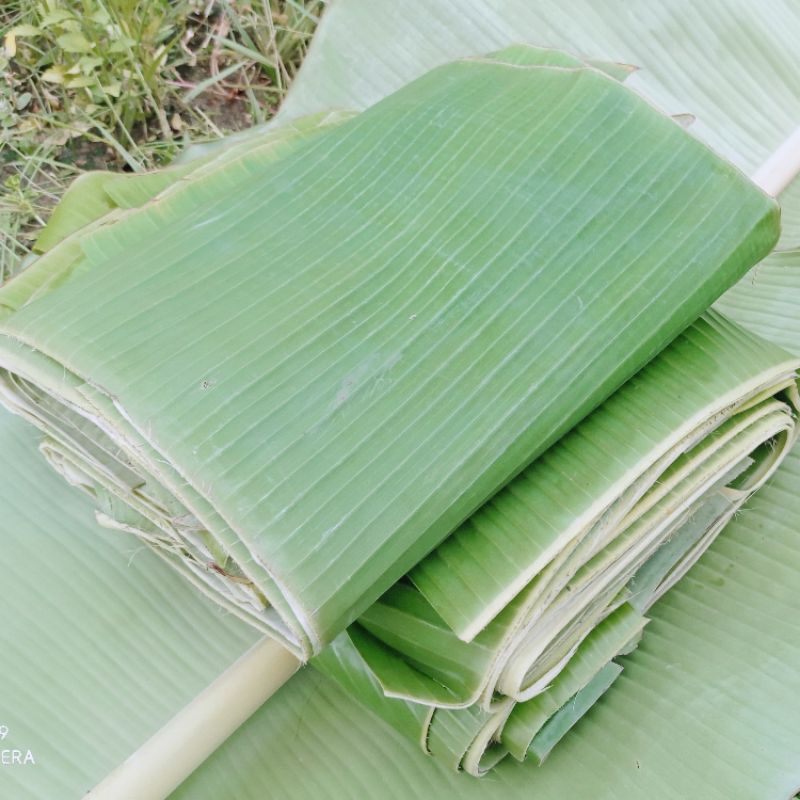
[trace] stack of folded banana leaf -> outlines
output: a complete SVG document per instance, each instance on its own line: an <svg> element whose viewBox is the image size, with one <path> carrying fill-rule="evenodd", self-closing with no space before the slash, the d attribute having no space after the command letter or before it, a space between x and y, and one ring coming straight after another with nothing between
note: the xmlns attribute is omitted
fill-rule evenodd
<svg viewBox="0 0 800 800"><path fill-rule="evenodd" d="M453 768L481 776L506 756L542 760L621 673L617 657L632 651L646 631L648 609L692 566L745 501L775 472L797 438L799 359L709 308L773 248L779 236L778 204L740 172L624 83L629 68L538 47L518 45L438 66L360 113L322 112L272 126L159 172L131 176L91 173L75 182L37 241L39 257L0 290L0 401L42 430L41 451L57 472L92 497L100 524L137 536L213 600L334 679L370 710Z"/></svg>

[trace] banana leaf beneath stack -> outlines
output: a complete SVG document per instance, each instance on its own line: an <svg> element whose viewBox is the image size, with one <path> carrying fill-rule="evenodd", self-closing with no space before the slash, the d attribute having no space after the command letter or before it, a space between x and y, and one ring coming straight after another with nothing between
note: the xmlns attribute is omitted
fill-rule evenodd
<svg viewBox="0 0 800 800"><path fill-rule="evenodd" d="M627 82L664 112L695 117L690 130L718 153L751 175L797 127L800 104L795 51L800 31L800 17L792 0L669 0L653 5L640 4L632 14L630 0L571 0L568 4L538 0L404 0L334 0L328 6L301 69L279 111L278 122L333 108L365 109L439 64L478 53L498 50L518 42L533 42L564 49L588 59L617 62L635 70ZM791 192L782 194L782 203L788 202ZM800 188L795 184L793 194L800 197Z"/></svg>
<svg viewBox="0 0 800 800"><path fill-rule="evenodd" d="M0 682L2 689L2 723L8 730L0 749L32 755L33 763L0 767L0 797L30 800L82 797L251 645L257 634L201 596L146 548L134 540L99 529L92 519L92 502L60 480L37 451L38 432L0 408L0 539L3 559Z"/></svg>
<svg viewBox="0 0 800 800"><path fill-rule="evenodd" d="M568 65L536 48L514 48L491 57L465 60L436 69L355 118L329 126L318 120L276 145L243 144L237 158L213 158L137 209L113 210L88 225L68 220L43 257L0 291L0 348L5 402L45 430L46 453L68 478L94 494L106 523L135 532L222 603L306 658L318 652L496 491L586 415L692 322L774 244L778 230L777 206L732 167L600 68Z"/></svg>

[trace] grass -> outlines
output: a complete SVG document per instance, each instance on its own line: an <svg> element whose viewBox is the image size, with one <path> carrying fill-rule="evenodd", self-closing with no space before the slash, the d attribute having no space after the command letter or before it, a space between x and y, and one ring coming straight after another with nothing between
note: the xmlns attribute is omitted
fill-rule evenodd
<svg viewBox="0 0 800 800"><path fill-rule="evenodd" d="M274 113L300 64L325 0L3 0L0 9L0 282L18 270L30 255L36 232L72 178L88 169L146 170L168 162L190 141L210 140L264 121Z"/></svg>

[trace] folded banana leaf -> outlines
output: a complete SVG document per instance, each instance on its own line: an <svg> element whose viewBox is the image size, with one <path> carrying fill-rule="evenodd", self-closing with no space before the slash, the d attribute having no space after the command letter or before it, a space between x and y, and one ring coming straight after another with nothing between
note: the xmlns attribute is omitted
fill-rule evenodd
<svg viewBox="0 0 800 800"><path fill-rule="evenodd" d="M797 598L800 463L793 454L772 480L734 521L684 580L651 610L652 621L639 651L621 661L626 670L607 696L537 770L505 761L488 781L472 784L440 768L436 760L420 759L419 744L411 745L312 669L299 674L177 792L175 798L263 797L265 792L298 799L321 793L330 798L375 797L553 797L589 792L598 798L729 798L781 800L800 782L797 761L800 684L795 664L800 650ZM59 484L35 451L36 436L3 414L0 429L4 465L0 482L0 527L6 558L0 677L8 699L2 721L12 730L4 745L32 751L36 768L0 770L0 790L4 795L38 798L77 796L123 759L253 640L232 617L221 618L130 540L100 536L88 522L91 505ZM772 315L761 332L799 350L790 304L800 285L800 262L784 255L773 257L733 291L744 317L749 294L789 313ZM780 270L781 285L761 276ZM720 691L720 664L724 665L724 691ZM58 653L58 670L47 653Z"/></svg>
<svg viewBox="0 0 800 800"><path fill-rule="evenodd" d="M781 651L790 663L795 630L791 571L796 527L791 523L797 473L793 458L759 500L755 501L693 573L701 576L699 589L691 577L654 610L653 639L630 662L631 668L610 697L595 713L591 727L581 726L571 745L532 780L530 771L498 771L499 787L478 786L481 795L496 790L505 797L529 795L561 797L572 792L601 797L785 797L797 784L793 720L798 714L789 701L800 694L792 689L793 670L782 670L778 659L763 659L760 653ZM305 797L314 792L333 797L414 795L442 797L469 795L470 787L424 764L387 729L381 729L350 705L330 685L316 681L308 673L300 677L188 784L179 796L258 797L280 785L284 797ZM741 284L725 297L724 308L740 318L760 317L760 331L775 339L774 316L748 306ZM657 587L677 562L673 553L639 581L639 587ZM73 602L66 620L88 617L97 608L68 597L74 583L65 582L60 600ZM714 664L721 658L727 666L726 686L734 702L720 697ZM563 715L532 750L540 756L566 723ZM52 525L50 538L38 539L38 546L63 547L62 532ZM96 548L92 542L82 552L82 565L91 575ZM787 581L763 591L763 573L781 574ZM68 649L64 623L52 626L49 635ZM24 573L16 583L12 602L24 602ZM713 617L713 624L705 628L697 619L698 599L700 611ZM591 688L602 687L614 670L605 669ZM771 296L767 301L780 310L789 301ZM16 470L4 484L14 497ZM34 485L47 485L47 476L39 476L33 467ZM112 648L108 648L109 664L121 663ZM791 336L780 333L777 339L791 348ZM644 680L649 688L642 694L628 686L641 686ZM115 576L118 587L125 582L124 569ZM59 764L66 774L79 762ZM202 659L202 649L191 662L196 668ZM66 716L65 735L75 736ZM312 768L296 770L296 763L314 764ZM637 698L648 701L636 714ZM670 614L673 599L682 613ZM690 554L691 548L680 547L681 558ZM214 641L215 630L207 629L208 641ZM457 728L450 723L439 738ZM135 673L128 682L139 689ZM91 580L79 587L88 593ZM53 797L45 788L38 796Z"/></svg>
<svg viewBox="0 0 800 800"><path fill-rule="evenodd" d="M782 699L797 683L797 626L792 622L772 639L769 630L795 598L791 574L800 526L797 488L800 472L795 454L683 582L653 609L654 623L642 649L624 662L630 668L608 699L532 781L524 770L502 768L478 788L417 767L412 746L395 737L361 732L370 723L346 706L331 712L327 686L311 685L303 692L300 677L269 710L283 719L263 715L187 782L183 797L200 787L220 787L228 770L249 767L251 777L241 796L257 796L258 787L279 785L288 798L324 788L328 795L397 797L514 796L781 798L794 794L800 775L780 763L797 765L786 739L799 731L792 713L782 718ZM649 65L638 83L667 108L676 101L670 79L681 78L679 95L703 111L702 136L750 169L797 124L791 113L797 100L792 68L797 17L791 9L772 5L768 14L762 4L694 4L678 0L632 17L624 4L563 6L542 3L440 0L406 4L341 0L331 7L282 114L286 117L333 105L364 107L436 63L481 48L530 37L579 46L584 53L601 53ZM772 257L726 295L718 306L752 329L795 352L800 352L794 300L800 281L800 265L794 252ZM643 603L649 591L661 592L693 560L715 508L708 509L658 551L629 586ZM384 701L378 680L356 686L353 676L373 673L353 668L359 653L343 639L321 657L330 661L330 673L353 693L376 701L366 705L402 733L402 709L416 706ZM263 746L271 724L288 726L306 714L315 718L309 727L300 721L295 735L312 740L308 750L276 740L274 755L315 764L298 788L270 764L256 762L256 741ZM700 56L714 54L703 66L705 81L693 80ZM790 241L800 214L786 220L783 241ZM758 125L753 125L753 109L762 110L765 96L771 101ZM800 189L797 181L783 199L790 205ZM412 737L419 721L406 717ZM452 604L454 628L462 613ZM772 606L761 621L756 608ZM477 568L469 574L473 582L483 577ZM736 25L715 24L733 17ZM331 727L319 722L330 713ZM458 532L439 551L457 541ZM338 650L340 670L332 657Z"/></svg>
<svg viewBox="0 0 800 800"><path fill-rule="evenodd" d="M800 471L797 456L791 456L775 477L747 506L686 577L653 608L644 644L622 662L626 670L604 698L539 769L507 760L482 782L467 780L420 756L419 748L369 712L316 670L303 669L173 795L176 800L279 797L382 798L553 798L584 794L607 800L678 800L688 796L720 800L784 800L800 782L796 753L800 745L800 678L793 665L800 656L796 619L800 613L797 487ZM4 623L0 630L0 678L4 691L3 723L10 729L2 747L32 751L36 766L0 769L1 796L46 800L80 796L139 746L252 642L255 630L217 612L146 549L101 532L91 523L91 503L61 483L37 454L35 433L0 411L0 450L4 455L0 478L0 534L4 547ZM725 664L725 691L720 690L719 663Z"/></svg>
<svg viewBox="0 0 800 800"><path fill-rule="evenodd" d="M322 657L345 694L302 674L185 783L175 797L189 797L202 786L213 792L234 771L249 776L232 787L243 797L256 797L260 787L279 785L286 797L300 797L321 785L329 796L404 797L554 797L591 795L600 798L759 798L783 800L800 784L794 739L799 733L796 711L785 708L786 697L795 697L800 674L796 667L800 642L796 620L798 554L800 457L795 449L767 485L728 526L688 575L649 610L652 618L640 649L618 661L625 671L604 699L534 774L507 761L494 770L490 781L472 785L436 768L437 759L417 764L419 743L410 744L401 723L400 709L420 707L386 700L376 679L356 686L352 676L371 674L357 668L358 650L341 637ZM718 303L739 321L787 349L800 353L800 331L796 324L795 301L800 295L800 255L792 249L772 255ZM533 702L518 704L528 724L541 724L559 694L556 682ZM274 745L273 757L314 765L297 782L274 765L257 760L258 747ZM531 754L539 760L565 720L555 717L556 729L531 744ZM518 742L522 729L511 717L502 728L503 736ZM353 695L372 711L371 719L351 707ZM294 737L288 742L281 732L293 724ZM375 717L390 723L381 732ZM561 707L573 711L573 702Z"/></svg>
<svg viewBox="0 0 800 800"><path fill-rule="evenodd" d="M112 201L77 219L65 214L39 260L0 290L0 359L4 402L43 429L46 454L68 479L94 494L104 522L136 533L220 602L280 640L301 659L317 653L476 509L670 342L774 245L778 230L777 205L737 171L605 71L541 49L516 47L488 57L467 59L434 70L354 118L295 125L286 136L249 139L228 157L218 155L164 180L143 181L126 200L99 186Z"/></svg>
<svg viewBox="0 0 800 800"><path fill-rule="evenodd" d="M621 661L624 671L608 692L538 768L507 759L482 781L470 781L441 767L435 759L420 759L419 747L352 701L352 697L308 669L296 677L174 793L179 800L229 793L244 800L260 798L268 790L298 800L319 794L332 798L393 798L424 797L447 800L588 797L604 800L682 800L689 797L718 800L785 800L800 784L797 754L800 639L797 630L800 510L797 491L800 463L795 453L729 525L689 574L657 603L639 648Z"/></svg>
<svg viewBox="0 0 800 800"><path fill-rule="evenodd" d="M484 506L409 574L410 582L398 584L364 613L344 638L313 662L374 711L449 765L480 776L508 753L521 760L531 754L540 762L620 671L610 660L633 648L646 622L643 612L686 572L745 501L774 472L796 441L798 398L795 357L710 312Z"/></svg>
<svg viewBox="0 0 800 800"><path fill-rule="evenodd" d="M586 27L591 39L580 39L581 28L572 18L564 29L556 28L561 9L518 3L499 9L485 2L427 4L409 16L405 8L396 25L386 25L397 9L381 3L366 6L356 0L336 4L315 43L303 73L282 112L284 118L315 108L320 96L323 104L340 102L347 96L347 104L361 108L410 77L450 56L464 54L477 45L502 44L529 26L534 35L541 36L542 22L550 24L549 37L576 34L584 52L597 52L594 23ZM398 587L364 615L387 639L414 653L423 663L422 673L430 673L452 688L454 659L444 659L441 654L456 652L473 667L469 652L451 641L449 651L431 643L430 629L427 638L409 634L409 620L419 628L434 621L440 632L457 631L463 605L485 577L486 553L479 548L499 542L497 520L483 521L486 531L481 539L474 531L464 547L455 547L460 535L454 535L435 552L437 556L452 549L457 556L446 563L430 557L435 573L427 588L442 605L434 611L409 588ZM703 508L695 511L644 566L630 583L638 607L643 608L683 574L733 511L729 499L716 496L707 497ZM675 101L663 79L665 61L657 62L659 25L669 22L668 15L639 32L634 25L623 31L628 52L639 50L653 69L642 75L641 83L657 100ZM688 86L688 97L699 100L706 120L731 122L731 114L741 110L741 104L718 104L718 93L709 94L703 83ZM404 665L393 664L380 647L374 655L376 672L383 670L382 689L398 683L398 670L402 673ZM739 162L751 167L755 162L749 160L769 139L761 129L759 140L744 154L732 152ZM725 74L753 65L736 62L735 49L725 52ZM350 37L363 35L364 47L355 52L336 36L337 30ZM505 568L504 577L510 580L519 570L506 554L504 563L497 554L494 563ZM704 128L703 133L721 149L731 150L719 136L727 131L710 131ZM696 58L697 50L688 40L678 51L679 59ZM407 693L412 684L420 700L420 675L405 675ZM492 609L486 598L474 597L474 613ZM695 40L714 33L712 28L698 26L690 32ZM513 585L499 580L489 585L497 592L513 590ZM436 36L419 36L421 20L436 31ZM473 517L467 527L484 517L491 502ZM375 647L375 642L364 644L362 631L355 638L364 648ZM448 690L439 686L439 700L445 705L452 696L442 699ZM690 18L697 12L691 7L676 16ZM763 25L755 18L753 28L757 36ZM483 659L495 657L497 652L489 647ZM424 584L419 567L411 574ZM454 677L464 687L464 671ZM609 53L618 46L614 44L601 52ZM460 621L475 626L475 618ZM422 691L431 692L430 680ZM780 81L783 74L769 75ZM785 121L779 116L770 123ZM506 533L515 526L504 525ZM467 640L476 634L468 630ZM431 666L431 654L438 663ZM384 34L392 30L389 40Z"/></svg>

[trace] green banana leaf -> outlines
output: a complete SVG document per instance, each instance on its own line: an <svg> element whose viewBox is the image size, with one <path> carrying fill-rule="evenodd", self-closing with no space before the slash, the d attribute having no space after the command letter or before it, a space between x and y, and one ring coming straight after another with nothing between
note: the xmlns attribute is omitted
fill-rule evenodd
<svg viewBox="0 0 800 800"><path fill-rule="evenodd" d="M321 674L308 668L291 681L175 794L175 798L234 800L268 796L352 798L561 797L570 792L610 798L784 798L800 781L797 759L800 686L794 665L800 655L796 582L800 570L795 523L800 462L794 456L725 531L695 568L654 609L647 637L608 696L539 769L510 763L476 784L420 757L418 748L377 720ZM13 509L0 520L4 543L17 568L4 579L4 619L23 623L2 628L3 721L12 731L3 746L32 749L37 766L0 770L2 796L48 800L77 797L132 751L231 659L250 644L252 633L231 616L223 619L179 580L170 580L155 555L124 538L114 539L89 523L90 504L59 481L36 452L33 432L3 413L0 425L5 466L0 487L3 509ZM725 664L725 682L720 684L719 664Z"/></svg>
<svg viewBox="0 0 800 800"><path fill-rule="evenodd" d="M718 316L697 324L583 424L477 514L410 574L425 598L399 584L361 616L359 629L350 634L364 658L347 654L351 672L341 669L341 656L318 659L317 667L334 664L333 675L351 689L364 680L353 669L377 676L381 691L359 698L394 721L427 751L478 775L505 754L504 747L520 759L563 720L577 720L575 699L598 674L616 674L608 663L644 626L644 618L618 607L630 594L623 586L641 563L646 562L633 583L640 612L687 569L749 494L769 476L793 441L792 397L788 406L770 397L786 390L797 361L739 334ZM347 115L322 113L242 139L215 154L176 167L141 175L90 173L73 185L38 239L38 249L46 252L65 240L116 222L121 210L138 208L188 180L208 179L259 154L274 159L284 145L346 119ZM48 439L41 449L65 478L84 487L107 506L100 517L106 525L136 532L163 551L175 552L170 543L137 528L136 518L85 480L85 469L62 442ZM493 56L511 64L576 68L583 63L564 52L517 46ZM592 626L609 624L622 613L628 622L619 641L605 636L603 648L593 643ZM17 282L37 292L51 255ZM385 708L384 694L409 700L406 709ZM594 62L593 67L618 77L628 77L614 65ZM630 439L630 419L638 420L638 438ZM745 488L730 486L746 470ZM560 486L578 487L566 500ZM554 689L536 696L558 675ZM438 709L417 709L418 702ZM453 616L471 611L471 619Z"/></svg>
<svg viewBox="0 0 800 800"><path fill-rule="evenodd" d="M325 787L330 786L330 775L325 775L324 773L321 775L314 779L319 781L317 785L318 785L320 791L325 792ZM244 790L240 787L233 786L232 791L236 791L242 794L231 794L227 796L245 796L246 789ZM195 796L199 797L208 796L205 793L205 789L202 788L194 790L200 792L194 795ZM220 790L215 796L226 796L224 793L226 787L218 786ZM350 788L350 793L341 796L363 796L363 794L354 793L352 790L352 784ZM285 775L282 779L279 774L277 777L278 783L280 786L282 780L285 780ZM372 785L373 791L377 791L375 782ZM370 784L358 783L358 785L362 787ZM286 796L293 796L291 792ZM728 796L736 796L738 795L733 795L729 794ZM752 793L746 796L753 796ZM425 795L425 792L421 792L421 794Z"/></svg>
<svg viewBox="0 0 800 800"><path fill-rule="evenodd" d="M178 791L175 798L232 800L273 796L292 798L467 797L561 797L570 792L610 798L784 798L800 781L797 759L800 686L794 664L799 656L797 527L791 522L800 462L792 455L787 464L713 545L701 562L655 607L645 643L625 662L625 673L593 713L557 748L541 769L509 762L477 784L449 772L366 711L321 674L308 668L298 675ZM5 550L12 557L5 572L2 641L3 722L11 730L3 746L32 750L36 766L0 769L1 796L50 800L79 796L135 748L252 641L253 632L230 616L223 617L167 570L149 550L99 532L90 522L91 504L64 486L35 451L35 433L3 412L0 425L4 463L0 492L5 512L0 522ZM725 682L720 684L719 663L725 664Z"/></svg>
<svg viewBox="0 0 800 800"><path fill-rule="evenodd" d="M797 359L741 330L714 313L693 326L598 409L496 496L409 574L412 582L396 585L363 614L344 642L313 662L432 755L479 776L509 753L522 760L529 750L542 759L536 740L565 730L563 719L577 720L577 700L593 680L616 675L608 662L637 639L646 620L630 608L631 602L641 613L680 578L752 493L772 474L796 441ZM366 670L375 678L375 692L353 673ZM603 633L604 626L617 625L616 638Z"/></svg>
<svg viewBox="0 0 800 800"><path fill-rule="evenodd" d="M480 782L467 781L431 758L420 762L419 747L401 733L395 720L380 721L381 712L371 713L329 679L306 670L285 687L174 793L173 798L231 797L256 799L269 787L283 797L380 798L538 798L589 797L638 800L642 797L676 800L689 797L781 800L794 794L800 784L798 707L800 635L797 625L800 602L796 589L800 568L800 454L795 450L765 487L738 514L684 578L650 609L651 620L638 650L620 660L623 674L539 769L506 761ZM800 297L800 254L771 256L719 303L743 324L755 320L760 334L799 353L800 343L792 297ZM281 768L285 764L303 764L306 769ZM774 313L761 314L761 303Z"/></svg>
<svg viewBox="0 0 800 800"><path fill-rule="evenodd" d="M468 53L473 42L490 40L496 45L504 44L503 21L507 24L510 18L514 38L520 38L519 32L531 18L541 28L542 20L569 16L567 31L572 37L581 35L581 24L575 21L574 10L539 4L503 3L459 3L457 10L453 4L443 3L426 4L415 11L406 7L399 9L386 3L374 3L367 9L365 3L341 1L330 14L330 20L324 23L305 68L305 72L284 110L288 115L298 106L305 112L314 108L314 93L319 92L324 105L336 103L336 99L348 94L348 105L363 107L381 96L382 80L389 85L396 85L418 73L402 71L410 64L415 69L414 60L422 53L420 70L435 64L440 52L443 59L463 53L464 40L469 42ZM754 769L736 763L733 758L724 758L723 770L717 770L706 760L720 737L726 744L728 736L735 738L726 727L711 726L715 739L701 736L703 744L699 758L695 760L697 772L690 777L696 782L684 791L675 789L679 776L674 752L670 753L672 760L664 759L664 768L642 781L636 781L630 796L696 796L743 797L770 796L783 797L788 795L798 782L797 769L792 777L785 770L778 779L775 771L765 780L743 781L741 775L753 779ZM781 265L794 261L796 267L800 268L796 254L774 257L759 268L751 281L743 281L727 294L719 305L727 312L786 347L800 351L800 334L794 324L794 309L792 302L800 284L800 272L781 269ZM670 37L661 36L663 27L685 27L687 35L676 47L670 49L671 60L663 59L672 67L676 50L680 69L681 56L696 59L699 52L697 42L709 37L718 37L719 33L712 25L696 25L698 14L704 23L714 18L715 4L709 4L708 12L686 4L670 3L665 11L642 16L643 30L637 29L636 20L622 30L613 15L609 15L611 32L633 44L632 50L651 56L651 62L657 66L655 55L659 54L661 42ZM776 553L784 549L796 550L796 528L800 523L800 507L795 510L795 529L791 526L792 512L796 505L796 487L800 471L797 466L797 456L791 462L761 497L754 501L746 514L730 526L730 536L744 535L745 546L750 546L754 530L760 532L759 541L766 540L765 527L782 529L785 537L777 547ZM796 95L784 90L795 85L787 81L780 85L780 78L794 75L787 67L793 64L786 56L793 52L789 46L792 22L797 23L796 16L784 14L787 24L777 30L774 24L774 16L786 8L773 9L774 14L763 14L757 5L737 6L740 23L725 30L725 34L734 42L746 32L748 40L758 40L760 36L768 35L769 45L753 52L756 57L770 62L768 72L775 95L788 94L797 108ZM363 793L365 785L377 793L380 784L380 796L447 796L464 790L463 786L445 788L431 780L433 773L421 776L413 771L410 760L408 766L401 764L396 782L370 779L370 755L375 759L376 751L384 749L379 746L366 756L337 786L353 793L356 785ZM725 136L726 131L735 142L737 125L750 110L746 104L731 102L726 106L720 99L718 91L709 98L708 83L697 82L690 85L690 89L704 93L713 103L699 103L710 107L705 119L722 119L726 124L720 126L717 136ZM583 773L569 787L564 780L560 791L553 792L553 796L569 796L573 794L587 794L618 797L625 796L616 785L604 795L604 787L588 780ZM713 68L723 75L726 68L734 75L744 67L751 72L754 66L750 59L743 65L738 47L732 47L722 51ZM756 162L751 160L769 140L770 130L776 119L770 118L757 128L759 139L739 154L742 165L753 166ZM329 788L335 776L341 775L344 766L353 762L342 754L347 746L362 747L350 742L343 744L337 755L341 758L338 769L320 770L313 780L321 774ZM766 730L764 752L774 754L774 747L782 740L776 731ZM699 790L697 781L706 769L715 773L716 787L707 786ZM587 34L595 35L597 27L597 18L588 7L580 17L591 22L585 28ZM790 243L800 215L789 218L785 227L784 243ZM570 758L565 754L563 768L568 775L576 763L586 764L586 758ZM746 681L743 695L735 697L734 709L748 715L742 707L749 692ZM760 102L763 86L751 80L744 85L744 94L751 86ZM782 689L778 688L768 707L771 713L779 708ZM796 184L786 193L786 206L796 207L793 201L800 184ZM315 726L315 742L328 742L325 730ZM366 33L361 40L362 48L352 48L353 37ZM775 39L784 37L786 44L775 53ZM655 79L648 75L643 79L658 87L659 77L657 70ZM199 773L207 781L213 774L210 766ZM671 743L686 736L683 730L671 738L663 737ZM789 582L782 596L787 599L792 596ZM714 673L709 669L709 688L713 690ZM396 752L383 763L397 763ZM267 780L281 782L273 770ZM788 498L788 510L772 512L774 507L786 506ZM776 573L783 565L778 556L775 561ZM620 759L611 764L610 759L600 766L616 766ZM725 578L717 578L713 583L724 586ZM722 540L715 549L723 548L728 540ZM743 17L749 18L752 24L741 24ZM693 720L702 730L704 720ZM784 65L784 71L775 68L775 62ZM788 640L797 643L797 637L789 634ZM771 591L765 599L768 603L774 597ZM460 36L462 41L454 46L452 41ZM426 61L426 50L435 55ZM320 749L318 745L314 758L319 760ZM638 779L641 766L637 759L636 764ZM325 71L318 69L316 64L325 64ZM787 119L777 113L778 123ZM365 27L359 24L365 19L370 24ZM622 758L628 759L634 747ZM752 509L756 511L755 518L748 512ZM676 8L686 13L674 14ZM667 711L664 718L669 719L671 711ZM287 789L287 796L292 796L292 789ZM753 713L758 713L762 710L756 706ZM396 25L386 24L394 18ZM197 786L193 778L188 785ZM392 786L396 787L397 794L392 794ZM792 127L797 122L789 117ZM625 768L618 770L621 778ZM757 577L753 585L761 584ZM436 35L429 35L432 27ZM681 761L681 769L685 768L685 762ZM712 558L710 553L703 563ZM239 739L246 738L244 731ZM745 749L754 744L751 740ZM376 93L373 86L380 87ZM553 27L547 30L552 35ZM791 725L791 714L787 719Z"/></svg>
<svg viewBox="0 0 800 800"><path fill-rule="evenodd" d="M175 793L176 798L256 798L271 790L282 797L379 798L556 798L586 796L618 800L648 798L758 799L788 797L800 784L798 710L800 639L797 631L799 550L798 539L800 460L795 454L729 526L685 578L655 606L642 644L624 663L624 672L608 693L538 769L506 761L479 783L446 771L433 760L421 761L418 748L351 702L350 698L324 679L306 671L291 682Z"/></svg>
<svg viewBox="0 0 800 800"><path fill-rule="evenodd" d="M800 34L800 21L793 0L665 0L655 5L618 0L572 0L567 4L540 0L416 0L333 0L328 6L302 67L280 111L279 122L330 108L363 109L437 65L475 53L496 50L521 41L564 49L588 59L619 62L637 68L627 82L668 114L692 113L692 132L750 175L797 128L800 106L795 44ZM800 188L795 187L791 196L800 198Z"/></svg>
<svg viewBox="0 0 800 800"><path fill-rule="evenodd" d="M435 69L362 114L335 124L299 124L278 144L251 139L238 151L135 189L131 206L172 184L141 207L112 210L93 222L65 215L42 258L0 291L0 348L5 402L46 431L45 453L67 478L95 494L104 522L138 534L202 587L305 659L319 651L491 495L665 346L773 246L777 233L777 206L733 168L605 71L538 48L515 47L486 58L466 59ZM133 184L101 182L109 197Z"/></svg>
<svg viewBox="0 0 800 800"><path fill-rule="evenodd" d="M92 502L70 488L49 468L36 446L39 437L34 429L2 410L0 414L0 536L3 551L2 620L0 627L0 730L8 731L0 743L0 751L19 751L24 762L30 750L33 762L0 765L0 797L16 800L63 800L80 797L124 759L236 658L257 637L254 630L225 614L177 577L156 555L124 534L113 535L92 523Z"/></svg>
<svg viewBox="0 0 800 800"><path fill-rule="evenodd" d="M800 776L791 745L784 751L786 731L797 737L796 709L782 717L784 700L799 677L789 665L797 660L785 648L798 648L797 630L791 624L771 642L757 641L785 612L787 623L796 612L797 531L800 524L796 487L800 472L799 456L792 456L769 487L734 521L701 562L653 611L655 631L663 632L661 659L650 657L648 644L628 660L642 671L621 682L595 714L605 719L576 735L530 785L536 796L681 797L787 797L797 786ZM325 106L355 87L355 107L369 105L369 91L358 93L364 85L403 80L402 59L412 62L423 50L448 52L463 19L480 36L493 36L510 20L519 39L520 20L570 15L568 33L579 36L585 19L584 37L597 32L597 15L540 4L502 3L503 20L492 14L499 3L463 4L432 3L415 10L382 3L365 4L353 1L336 4L322 28L286 111L303 106L303 89L319 92ZM432 764L424 774L415 764L411 746L388 734L349 739L340 718L330 730L319 722L330 710L337 692L325 684L301 690L300 678L269 706L274 714L297 703L318 716L298 732L312 740L307 751L292 743L292 759L318 766L303 775L302 787L287 783L281 771L261 766L262 783L251 778L251 785L278 785L288 798L324 788L328 796L460 796L474 788L446 781ZM728 314L789 349L800 352L800 327L794 321L800 270L780 269L792 262L793 254L771 257L718 304ZM721 15L713 3L701 7L672 3L663 11L642 14L642 29L634 16L626 15L628 40L656 64L665 29L681 29L688 35L663 59L673 66L676 52L693 60L705 49L690 46L718 34ZM777 26L753 4L737 5L727 36L734 41L746 34L748 42L767 36L768 45L749 53L769 63L770 88L798 103L781 78L790 75L792 14L784 14L785 26ZM177 793L188 798L199 784L215 787L214 778L223 763L259 770L247 748L267 731L255 719ZM749 106L717 91L709 108L725 121L716 134L737 140L738 127L763 100L763 85L748 79L740 89L745 96L751 86L759 102ZM648 703L633 720L626 692L642 676L671 686L676 693L646 692ZM754 128L759 137L737 154L742 165L753 166L774 131L780 112ZM739 47L716 51L711 73L748 69L748 78L755 69L752 58L742 65ZM495 779L498 796L516 796L510 782L520 776L519 795L523 796L524 771L500 770ZM784 240L790 247L800 214L786 219ZM753 541L775 548L772 557L752 554ZM787 191L785 207L794 208L800 182ZM683 83L709 97L708 83ZM364 717L350 718L359 732L369 724ZM619 720L629 740L621 742L608 731L620 731ZM724 694L720 694L718 667L725 665ZM760 622L748 615L761 607L764 615ZM367 21L367 36L359 25L361 13ZM225 750L236 754L237 760L227 763ZM475 792L492 794L484 782ZM247 786L235 786L246 798ZM478 6L477 21L468 13ZM677 6L687 13L671 16ZM784 47L774 46L785 34Z"/></svg>

